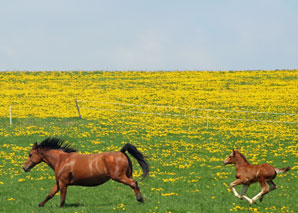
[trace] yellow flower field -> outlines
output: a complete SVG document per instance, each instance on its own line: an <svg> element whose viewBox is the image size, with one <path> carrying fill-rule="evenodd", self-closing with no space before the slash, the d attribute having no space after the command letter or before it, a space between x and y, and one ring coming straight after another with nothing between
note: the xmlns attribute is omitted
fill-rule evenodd
<svg viewBox="0 0 298 213"><path fill-rule="evenodd" d="M28 175L20 171L32 143L48 136L64 137L84 154L118 150L127 142L134 144L149 157L151 168L150 179L140 184L148 199L148 204L140 208L145 212L177 212L182 211L201 212L212 206L214 212L231 211L293 212L298 211L298 206L293 200L297 193L293 185L297 181L298 169L298 70L280 70L276 71L200 72L191 71L179 72L7 72L0 73L0 155L2 159L0 188L12 184L25 185L33 190L36 184L44 197L51 187L40 183L53 181L54 177L47 165L40 165ZM279 167L291 165L290 172L277 177L280 188L268 196L260 205L252 206L233 197L228 185L234 180L234 167L222 166L223 159L236 147L254 164L267 162ZM136 208L135 205L120 200L115 203L109 200L114 205L110 208L106 207L106 211L129 211ZM19 202L25 198L16 194L6 197L4 202ZM134 177L141 178L141 172L134 163ZM76 106L76 99L83 119L80 120ZM206 201L200 207L196 206L203 196ZM12 126L9 125L10 105L12 110ZM113 185L114 192L126 187ZM256 186L251 193L255 194L261 189ZM285 200L279 206L275 203L280 200ZM79 199L70 194L68 199ZM54 207L56 201L51 201ZM79 188L78 192L85 191Z"/></svg>
<svg viewBox="0 0 298 213"><path fill-rule="evenodd" d="M262 71L222 72L87 72L39 72L35 73L21 72L0 73L1 85L1 92L0 117L8 117L10 104L15 112L15 117L26 117L30 116L43 117L72 117L77 115L74 103L75 99L88 101L123 103L147 105L159 105L191 108L218 109L249 111L274 112L297 113L297 80L298 70L291 71ZM291 116L286 116L285 119L291 121ZM87 107L92 107L92 102ZM97 104L98 107L104 104ZM161 111L165 109L160 108Z"/></svg>

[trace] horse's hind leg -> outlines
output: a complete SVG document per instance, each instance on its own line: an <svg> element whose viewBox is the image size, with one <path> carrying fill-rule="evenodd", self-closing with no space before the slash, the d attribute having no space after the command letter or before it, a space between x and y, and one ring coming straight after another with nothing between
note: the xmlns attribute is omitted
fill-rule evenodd
<svg viewBox="0 0 298 213"><path fill-rule="evenodd" d="M262 189L260 193L259 193L254 197L252 198L252 202L250 203L255 203L256 201L257 200L261 198L261 200L264 196L264 195L268 193L269 191L267 184L266 185L267 180L263 179L260 179L259 181L261 185Z"/></svg>
<svg viewBox="0 0 298 213"><path fill-rule="evenodd" d="M52 198L59 190L57 182L56 182L54 186L52 188L50 192L47 197L46 197L44 201L42 201L39 205L39 207L43 207L46 203L46 202Z"/></svg>
<svg viewBox="0 0 298 213"><path fill-rule="evenodd" d="M269 188L269 192L268 193L276 189L277 189L277 187L275 183L271 180L267 181L267 183L268 183L270 187ZM264 196L265 195L261 196L260 201L261 203L262 201Z"/></svg>
<svg viewBox="0 0 298 213"><path fill-rule="evenodd" d="M277 187L275 183L271 180L267 181L267 182L269 185L270 186L269 191L273 191L273 190L277 189Z"/></svg>
<svg viewBox="0 0 298 213"><path fill-rule="evenodd" d="M126 185L128 185L133 189L136 196L137 201L142 202L144 202L144 200L142 196L139 188L138 185L137 181L136 181L131 178L129 178L125 175L124 175L119 178L115 179L111 178L114 180L122 183Z"/></svg>

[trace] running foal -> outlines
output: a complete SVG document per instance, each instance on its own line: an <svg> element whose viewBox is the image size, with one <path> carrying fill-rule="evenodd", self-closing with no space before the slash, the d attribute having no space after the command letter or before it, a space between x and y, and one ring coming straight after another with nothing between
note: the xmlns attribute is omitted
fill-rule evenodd
<svg viewBox="0 0 298 213"><path fill-rule="evenodd" d="M273 180L276 177L277 173L284 173L290 170L290 167L282 168L274 168L272 165L268 164L251 165L241 153L237 150L233 150L233 152L223 161L224 165L229 164L235 164L236 170L236 180L230 184L231 189L236 197L242 199L246 199L250 204L255 203L259 198L261 202L265 194L269 193L271 191L275 190L277 187ZM259 182L262 188L261 192L256 195L251 199L245 195L249 186L253 183L257 183L255 182ZM241 184L244 185L240 196L234 187ZM270 186L268 190L267 182Z"/></svg>

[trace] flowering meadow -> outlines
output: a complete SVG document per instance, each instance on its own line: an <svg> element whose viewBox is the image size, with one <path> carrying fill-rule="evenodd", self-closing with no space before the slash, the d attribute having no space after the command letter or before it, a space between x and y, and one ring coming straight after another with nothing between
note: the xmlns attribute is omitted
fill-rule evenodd
<svg viewBox="0 0 298 213"><path fill-rule="evenodd" d="M192 71L178 72L0 72L0 212L28 212L169 212L294 212L298 211L297 197L298 153L298 70L279 70L275 71L252 71L198 72ZM59 209L59 193L41 209L36 206L46 197L55 181L54 172L45 164L40 164L27 174L23 172L22 167L34 142L39 142L49 136L64 138L73 147L86 154L120 150L126 143L134 144L141 152L145 154L150 165L149 178L143 179L141 169L133 157L134 177L138 182L145 200L144 204L137 203L133 192L129 187L112 181L97 187L69 187L65 208ZM263 202L252 205L246 201L235 198L229 187L230 183L235 180L235 170L234 165L223 166L223 160L231 153L233 148L238 148L251 164L269 163L280 169L289 165L292 169L287 173L278 175L274 181L279 188L265 196ZM248 197L254 197L261 189L259 184L253 184L247 192ZM10 107L11 111L12 124L10 124ZM241 187L235 187L241 193ZM79 119L78 108L81 115Z"/></svg>

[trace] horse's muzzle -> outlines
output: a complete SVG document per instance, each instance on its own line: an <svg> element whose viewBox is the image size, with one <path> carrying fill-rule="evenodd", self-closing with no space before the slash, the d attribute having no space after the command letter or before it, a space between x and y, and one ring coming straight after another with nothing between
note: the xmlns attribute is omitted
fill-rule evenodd
<svg viewBox="0 0 298 213"><path fill-rule="evenodd" d="M25 172L29 172L30 170L30 168L23 167L23 169Z"/></svg>

